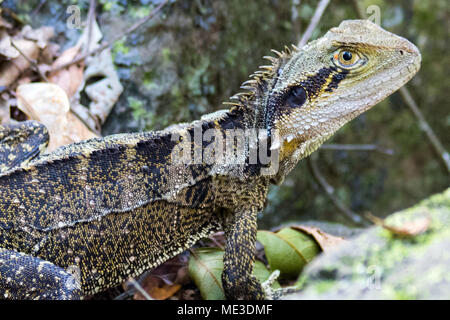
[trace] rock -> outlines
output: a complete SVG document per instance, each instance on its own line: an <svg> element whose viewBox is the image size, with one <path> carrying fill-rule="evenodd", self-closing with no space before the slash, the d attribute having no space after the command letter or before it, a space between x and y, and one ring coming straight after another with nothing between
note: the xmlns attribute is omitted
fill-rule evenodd
<svg viewBox="0 0 450 320"><path fill-rule="evenodd" d="M284 297L284 299L450 299L450 231L450 188L440 194L434 195L411 208L401 211L390 216L385 220L387 224L393 226L403 226L407 223L428 216L431 222L426 232L412 237L401 238L378 226L370 228L336 248L323 254L310 263L305 269L299 281L302 285L302 290Z"/></svg>

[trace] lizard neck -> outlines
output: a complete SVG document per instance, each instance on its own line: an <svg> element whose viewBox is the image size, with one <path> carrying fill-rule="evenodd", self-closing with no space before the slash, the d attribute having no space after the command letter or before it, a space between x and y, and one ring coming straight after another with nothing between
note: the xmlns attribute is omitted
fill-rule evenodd
<svg viewBox="0 0 450 320"><path fill-rule="evenodd" d="M229 98L234 101L225 103L233 106L228 113L233 122L232 127L239 127L251 130L256 130L260 134L257 138L257 146L258 160L256 164L251 162L250 155L247 155L246 173L253 176L258 175L263 176L275 184L279 184L283 181L285 176L290 172L297 162L293 163L290 155L288 151L296 152L295 151L300 143L306 143L306 141L296 141L297 145L288 150L274 148L277 142L278 137L271 126L270 119L272 116L272 110L268 107L269 103L270 93L280 79L283 69L292 57L300 50L293 46L293 49L286 47L284 51L280 52L273 50L277 57L266 56L264 58L270 61L272 65L261 66L260 69L250 76L250 80L244 82L240 88L246 90L235 95ZM309 147L305 149L313 149Z"/></svg>
<svg viewBox="0 0 450 320"><path fill-rule="evenodd" d="M285 65L298 50L297 48L291 49L286 47L284 52L273 51L278 57L263 57L271 61L271 66L261 66L259 70L250 76L250 80L244 82L240 87L246 91L235 94L230 98L231 102L225 102L226 105L231 105L231 109L224 113L220 112L201 118L208 124L203 127L220 129L226 136L228 132L244 130L243 142L244 154L240 164L235 166L227 156L224 164L215 166L218 172L225 172L230 175L235 171L237 176L248 178L258 176L264 179L272 180L273 183L278 183L284 179L293 166L287 164L285 160L279 158L280 154L279 150L272 152L271 148L273 143L270 124L271 112L267 107L271 90L276 84ZM243 166L242 161L246 162Z"/></svg>

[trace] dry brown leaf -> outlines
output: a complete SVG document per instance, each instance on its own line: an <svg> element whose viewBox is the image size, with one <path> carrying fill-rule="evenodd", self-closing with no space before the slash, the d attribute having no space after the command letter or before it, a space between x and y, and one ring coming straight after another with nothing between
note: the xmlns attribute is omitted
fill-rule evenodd
<svg viewBox="0 0 450 320"><path fill-rule="evenodd" d="M19 52L11 45L11 39L6 30L0 30L0 54L8 59L10 59L15 58L19 56Z"/></svg>
<svg viewBox="0 0 450 320"><path fill-rule="evenodd" d="M53 38L54 32L54 31L53 27L48 26L44 26L37 29L32 29L30 25L25 25L22 29L20 33L23 38L29 40L33 40L37 45L40 49L42 49L46 47L48 43L49 39Z"/></svg>
<svg viewBox="0 0 450 320"><path fill-rule="evenodd" d="M149 275L144 281L142 285L143 289L153 298L157 300L164 300L174 295L181 287L181 285L177 283L169 284L165 282L159 277L154 275ZM145 300L145 297L138 291L134 296L134 300Z"/></svg>
<svg viewBox="0 0 450 320"><path fill-rule="evenodd" d="M4 39L0 45L0 47L8 51L2 53L4 54L9 54L13 59L4 62L0 64L0 86L9 86L24 72L30 68L30 64L29 60L37 61L41 49L46 47L50 38L52 37L54 33L52 27L42 27L38 29L33 29L29 26L25 26L18 35L11 38L4 32L0 37L0 39ZM13 47L11 41L19 49L18 51ZM27 60L24 55L28 58Z"/></svg>
<svg viewBox="0 0 450 320"><path fill-rule="evenodd" d="M90 79L99 77L103 77L103 78L86 86L85 91L87 95L91 100L89 107L90 113L100 119L101 124L105 122L114 105L117 101L123 90L120 80L115 69L111 53L109 49L106 49L99 54L93 57L88 63L85 74L85 79L86 83Z"/></svg>
<svg viewBox="0 0 450 320"><path fill-rule="evenodd" d="M60 51L60 47L59 45L55 43L49 42L46 47L42 50L41 49L41 53L39 57L39 62L40 64L45 63L43 64L48 64L49 66L53 64L55 59L59 57L61 55Z"/></svg>
<svg viewBox="0 0 450 320"><path fill-rule="evenodd" d="M78 90L80 86L83 81L84 63L80 63L78 64L73 64L66 68L53 73L53 74L48 77L49 81L58 85L65 91L69 98L73 96ZM64 51L58 59L56 59L52 65L52 69L54 69L69 62L73 61L80 51L80 45L77 45Z"/></svg>
<svg viewBox="0 0 450 320"><path fill-rule="evenodd" d="M389 231L394 235L400 237L413 237L423 233L427 231L431 222L431 218L427 215L422 217L416 218L414 220L405 222L400 226L394 226L386 224L385 220L368 213L367 216L373 223L380 226Z"/></svg>
<svg viewBox="0 0 450 320"><path fill-rule="evenodd" d="M11 29L13 27L10 23L5 20L0 16L0 27L6 28L7 29ZM1 14L1 10L0 8L0 12ZM1 4L1 0L0 2Z"/></svg>
<svg viewBox="0 0 450 320"><path fill-rule="evenodd" d="M187 266L189 256L181 254L167 261L153 270L145 278L142 283L142 287L152 298L160 300L166 299L171 297L185 284L189 283L190 279ZM145 298L141 293L137 292L134 297L134 299L141 300Z"/></svg>
<svg viewBox="0 0 450 320"><path fill-rule="evenodd" d="M9 122L10 120L10 106L8 101L0 98L0 124L5 124Z"/></svg>
<svg viewBox="0 0 450 320"><path fill-rule="evenodd" d="M186 284L190 282L190 278L188 268L188 266L184 266L180 268L179 268L176 275L175 282L180 284L182 285Z"/></svg>
<svg viewBox="0 0 450 320"><path fill-rule="evenodd" d="M294 226L289 226L292 228L306 233L312 236L318 244L321 247L322 251L326 251L346 241L344 238L335 236L329 234L324 232L318 228L310 226L296 225Z"/></svg>
<svg viewBox="0 0 450 320"><path fill-rule="evenodd" d="M78 109L85 108L89 110L88 118L83 117L84 121L93 128L97 126L98 122L104 123L109 114L124 89L121 84L114 65L111 53L109 47L95 55L91 56L86 59L86 69L84 73L84 79L82 87L87 96L91 101L88 106L83 106L73 103L73 108L81 117L85 112ZM87 28L82 34L78 42L83 51L89 51L99 47L103 36L95 19L92 24L92 28L90 37ZM80 91L75 98L79 98ZM94 78L96 81L92 81Z"/></svg>
<svg viewBox="0 0 450 320"><path fill-rule="evenodd" d="M22 73L30 67L30 63L21 55L20 55L10 61L6 61L0 64L0 86L8 86L14 82ZM29 58L33 60L37 59L39 52L39 48L35 42L27 40L21 39L17 39L19 40L14 40L14 44Z"/></svg>
<svg viewBox="0 0 450 320"><path fill-rule="evenodd" d="M64 91L57 85L48 83L31 83L20 85L17 89L18 108L22 111L29 117L42 123L46 126L49 131L50 139L47 149L47 153L60 146L95 137L97 136L86 128L84 124L70 112L70 107L68 98Z"/></svg>

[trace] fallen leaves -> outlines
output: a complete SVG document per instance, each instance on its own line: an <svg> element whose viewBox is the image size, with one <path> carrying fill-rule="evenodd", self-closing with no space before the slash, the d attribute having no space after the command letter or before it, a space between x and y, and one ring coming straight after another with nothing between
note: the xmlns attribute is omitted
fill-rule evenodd
<svg viewBox="0 0 450 320"><path fill-rule="evenodd" d="M314 238L303 232L287 227L275 232L262 230L257 232L257 239L264 247L265 254L271 270L280 270L280 276L284 278L292 278L298 276L304 266L312 260L321 250Z"/></svg>
<svg viewBox="0 0 450 320"><path fill-rule="evenodd" d="M111 53L109 49L105 49L93 56L86 58L85 63L69 64L85 52L99 47L103 36L97 23L93 20L91 34L85 29L79 40L75 46L66 50L52 65L51 70L57 70L50 73L49 80L61 86L70 98L72 110L93 130L100 131L102 125L105 121L122 92L123 88L116 72ZM89 105L84 105L79 101L83 91L90 100Z"/></svg>
<svg viewBox="0 0 450 320"><path fill-rule="evenodd" d="M30 61L37 61L41 51L47 47L50 39L54 34L53 28L49 27L42 27L37 29L33 29L29 26L24 26L20 32L12 36L8 33L9 29L0 27L0 56L0 60L4 60L0 65L0 86L11 86L23 73L29 69L31 65Z"/></svg>
<svg viewBox="0 0 450 320"><path fill-rule="evenodd" d="M109 48L103 50L99 53L86 59L86 68L83 74L83 81L78 91L75 95L72 104L72 108L83 118L84 122L88 124L90 128L95 128L100 129L99 125L103 124L124 89L121 84L114 65L111 53ZM103 36L97 23L93 20L92 27L92 31L89 38L87 30L82 34L77 44L83 51L94 50L100 46L100 42ZM80 95L82 89L90 101L89 105L81 105L80 100Z"/></svg>
<svg viewBox="0 0 450 320"><path fill-rule="evenodd" d="M296 225L292 226L291 227L291 228L304 232L312 236L322 250L322 251L326 251L334 247L335 247L345 241L345 239L341 237L334 236L330 234L324 232L318 228L310 226Z"/></svg>
<svg viewBox="0 0 450 320"><path fill-rule="evenodd" d="M30 25L25 25L22 29L20 33L20 34L24 39L34 41L40 49L44 49L48 45L49 41L54 35L54 30L52 27L46 26L41 27L37 29L32 29Z"/></svg>
<svg viewBox="0 0 450 320"><path fill-rule="evenodd" d="M85 127L83 123L70 112L69 99L63 90L58 86L54 84L44 83L21 84L17 89L17 98L18 108L23 112L31 119L37 120L45 125L49 131L50 139L47 149L47 153L63 145L95 137L97 136Z"/></svg>
<svg viewBox="0 0 450 320"><path fill-rule="evenodd" d="M142 282L141 286L145 293L153 299L160 300L164 300L172 297L181 289L182 285L188 283L189 279L187 263L187 256L179 255L178 256L157 267L148 274ZM137 291L134 296L134 300L146 300L146 297L141 292Z"/></svg>
<svg viewBox="0 0 450 320"><path fill-rule="evenodd" d="M392 233L395 236L403 238L407 238L416 236L422 234L427 231L429 227L431 222L431 218L427 215L413 219L414 220L403 222L401 225L397 226L387 224L384 219L379 218L369 213L365 216L369 219L377 225L378 225Z"/></svg>
<svg viewBox="0 0 450 320"><path fill-rule="evenodd" d="M101 125L106 119L123 90L114 66L110 50L106 49L77 63L71 63L90 50L100 46L100 42L103 36L96 22L91 23L91 30L85 29L81 35L77 44L60 54L58 45L50 41L54 34L53 27L43 27L35 29L26 25L19 29L15 28L0 16L0 123L5 124L12 120L34 119L41 122L49 129L50 141L47 151L51 151L62 145L79 141L97 136L101 129ZM87 105L81 104L80 100L82 95L88 98ZM35 81L47 81L51 83L39 83Z"/></svg>
<svg viewBox="0 0 450 320"><path fill-rule="evenodd" d="M19 54L16 58L6 61L0 64L0 86L4 86L6 87L11 85L18 79L21 74L29 69L31 65L30 63L23 55ZM22 39L14 40L15 46L25 55L30 59L35 60L38 58L39 52L39 48L35 42L33 41Z"/></svg>
<svg viewBox="0 0 450 320"><path fill-rule="evenodd" d="M224 290L223 292L221 277L223 269L223 257L224 251L217 248L205 247L207 248L199 248L194 250L189 261L189 273L194 282L199 289L204 300L225 300ZM267 281L271 273L262 262L256 261L254 265L253 275L261 282ZM272 288L280 288L279 282L275 282Z"/></svg>
<svg viewBox="0 0 450 320"><path fill-rule="evenodd" d="M142 286L146 293L148 293L151 298L158 300L163 300L167 299L171 297L181 288L181 284L176 283L170 284L166 283L159 277L153 275L149 275L144 281ZM137 292L134 297L134 300L146 300L144 296L139 292Z"/></svg>
<svg viewBox="0 0 450 320"><path fill-rule="evenodd" d="M65 92L69 98L73 96L78 90L83 80L84 66L84 62L79 64L73 64L66 68L53 73L48 77L49 81L53 83L58 84ZM80 46L77 45L64 51L52 64L51 69L55 69L75 59L80 50Z"/></svg>
<svg viewBox="0 0 450 320"><path fill-rule="evenodd" d="M19 52L11 45L11 39L6 30L0 30L0 56L2 56L8 59L11 59L16 58L19 56Z"/></svg>
<svg viewBox="0 0 450 320"><path fill-rule="evenodd" d="M345 239L330 235L317 228L307 226L298 225L284 228L276 232L261 230L257 232L257 240L263 245L268 264L270 268L268 269L262 261L255 261L253 273L260 282L267 280L273 270L280 270L280 278L289 279L296 279L299 275L305 265L311 261L321 252L329 249L342 243ZM204 299L220 300L225 298L222 286L221 277L223 270L223 256L224 252L222 248L203 247L193 250L189 262L189 273ZM280 288L280 284L276 282L273 288Z"/></svg>

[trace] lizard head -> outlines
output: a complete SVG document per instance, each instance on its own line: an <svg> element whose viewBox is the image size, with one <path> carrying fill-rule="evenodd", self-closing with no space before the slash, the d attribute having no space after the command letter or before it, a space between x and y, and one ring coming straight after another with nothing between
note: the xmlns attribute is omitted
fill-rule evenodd
<svg viewBox="0 0 450 320"><path fill-rule="evenodd" d="M421 57L417 48L406 39L386 31L377 25L366 20L348 20L341 23L339 27L330 29L322 38L311 42L301 49L296 49L292 52L279 53L279 58L273 61L271 78L267 83L267 90L261 102L263 106L265 127L272 133L277 132L277 138L271 149L279 148L281 163L291 168L296 164L298 160L307 156L317 148L337 130L350 120L369 109L405 84L419 70Z"/></svg>

